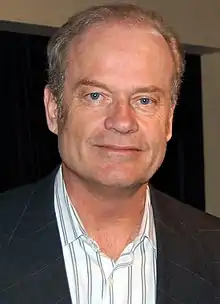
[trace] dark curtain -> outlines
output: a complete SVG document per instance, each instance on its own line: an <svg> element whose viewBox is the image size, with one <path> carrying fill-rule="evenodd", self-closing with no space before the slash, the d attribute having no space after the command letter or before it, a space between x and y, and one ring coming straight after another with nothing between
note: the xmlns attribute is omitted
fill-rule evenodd
<svg viewBox="0 0 220 304"><path fill-rule="evenodd" d="M160 169L152 179L152 184L162 191L182 201L202 210L205 210L204 170L203 143L202 105L201 86L201 57L198 55L192 55L188 54L186 57L186 67L181 90L177 106L175 111L173 129L173 134L172 138L168 144L166 156L164 161Z"/></svg>
<svg viewBox="0 0 220 304"><path fill-rule="evenodd" d="M49 132L46 125L43 102L43 89L46 82L47 73L46 72L46 45L49 38L46 37L8 32L0 32L1 46L0 50L1 70L0 78L1 90L1 108L0 133L1 137L0 170L0 191L1 191L24 184L32 182L51 171L58 160L56 137Z"/></svg>
<svg viewBox="0 0 220 304"><path fill-rule="evenodd" d="M35 181L49 173L60 161L57 149L57 138L49 132L46 125L43 102L43 89L47 79L46 51L47 37L2 31L0 32L1 46L0 50L1 72L0 76L1 84L1 108L0 133L1 137L0 168L0 192L21 185ZM187 66L180 98L175 117L173 138L168 145L167 155L162 166L152 179L152 184L161 190L198 208L203 209L205 205L204 196L204 173L202 133L201 86L200 56L192 55L186 55Z"/></svg>

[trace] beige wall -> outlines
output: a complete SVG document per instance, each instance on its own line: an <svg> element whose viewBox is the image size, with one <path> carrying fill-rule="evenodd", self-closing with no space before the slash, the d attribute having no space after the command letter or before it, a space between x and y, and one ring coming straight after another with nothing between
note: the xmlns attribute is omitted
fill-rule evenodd
<svg viewBox="0 0 220 304"><path fill-rule="evenodd" d="M206 203L206 207L207 211L220 217L220 201L219 197L220 181L220 136L218 136L220 128L220 54L209 54L202 57L203 106L204 130L205 177ZM157 0L135 0L131 1L149 8L158 10L165 18L176 30L179 34L181 41L184 43L211 48L220 48L220 0ZM27 23L52 26L59 26L66 21L69 16L78 10L86 7L91 4L99 4L111 1L100 1L96 0L91 2L88 0L25 0L1 0L0 20L18 21L23 23Z"/></svg>
<svg viewBox="0 0 220 304"><path fill-rule="evenodd" d="M216 215L220 217L220 52L215 54L202 56L202 61L203 99L203 125L204 139L205 173L205 180L206 202L206 211L212 214Z"/></svg>
<svg viewBox="0 0 220 304"><path fill-rule="evenodd" d="M200 45L205 45L215 47L220 47L220 39L216 34L216 30L219 31L220 27L220 19L219 15L220 11L220 0L146 0L133 0L132 2L155 9L162 13L167 20L175 27L184 43ZM98 4L106 2L114 2L97 0L92 1L86 0L5 0L1 0L0 9L0 20L8 20L52 26L59 26L65 21L68 16L80 9L92 4ZM204 6L200 4L204 2Z"/></svg>

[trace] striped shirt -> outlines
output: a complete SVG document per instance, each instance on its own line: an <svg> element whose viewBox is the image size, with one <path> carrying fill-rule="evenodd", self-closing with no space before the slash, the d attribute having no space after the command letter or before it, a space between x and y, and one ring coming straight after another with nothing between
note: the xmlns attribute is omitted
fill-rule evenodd
<svg viewBox="0 0 220 304"><path fill-rule="evenodd" d="M134 241L126 247L117 261L112 260L100 251L98 245L89 237L84 228L76 211L71 203L67 193L60 168L55 179L54 192L54 198L56 216L60 235L66 271L71 298L73 304L156 304L156 242L155 229L152 208L150 204L149 190L147 190L147 196L141 228L139 234Z"/></svg>

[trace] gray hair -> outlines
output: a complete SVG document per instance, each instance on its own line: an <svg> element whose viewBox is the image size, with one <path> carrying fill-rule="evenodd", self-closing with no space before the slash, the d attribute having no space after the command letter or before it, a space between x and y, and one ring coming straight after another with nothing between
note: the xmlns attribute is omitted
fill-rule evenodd
<svg viewBox="0 0 220 304"><path fill-rule="evenodd" d="M176 103L178 96L182 77L184 70L184 54L180 43L176 35L165 22L161 16L154 11L146 10L132 4L107 4L109 5L94 6L89 8L74 15L60 28L54 34L49 41L47 49L48 65L48 85L52 92L59 106L61 106L65 77L65 73L67 65L67 56L70 45L75 37L80 35L83 33L93 25L100 23L107 23L112 21L125 22L136 25L146 24L154 29L162 35L170 48L175 68L173 77L172 94L172 103Z"/></svg>

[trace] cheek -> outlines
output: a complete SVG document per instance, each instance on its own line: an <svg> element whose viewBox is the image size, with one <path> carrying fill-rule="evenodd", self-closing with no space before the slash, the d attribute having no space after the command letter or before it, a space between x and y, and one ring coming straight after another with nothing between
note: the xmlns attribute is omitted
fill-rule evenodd
<svg viewBox="0 0 220 304"><path fill-rule="evenodd" d="M142 120L140 123L142 131L142 133L146 135L147 138L151 138L152 140L156 142L166 138L167 137L167 133L169 130L169 126L168 117L160 113L156 112L153 115Z"/></svg>
<svg viewBox="0 0 220 304"><path fill-rule="evenodd" d="M68 111L63 112L63 114L60 120L59 125L58 141L59 145L59 149L61 149L63 153L70 153L67 151L75 150L75 149L78 145L78 143L80 140L82 128L80 126L80 122L77 115L73 115L73 111L69 109Z"/></svg>
<svg viewBox="0 0 220 304"><path fill-rule="evenodd" d="M62 132L60 134L61 139L63 143L66 147L72 146L71 150L77 150L84 154L88 152L88 141L98 133L102 132L104 124L103 121L103 113L96 113L96 111L91 111L91 109L87 109L83 108L84 109L72 109L68 112L68 116L67 116L62 128Z"/></svg>
<svg viewBox="0 0 220 304"><path fill-rule="evenodd" d="M106 115L106 110L105 108L85 107L81 107L76 110L72 116L71 120L72 128L74 128L78 134L84 134L86 138L87 137L88 137L98 130L103 130L104 126L104 122Z"/></svg>

